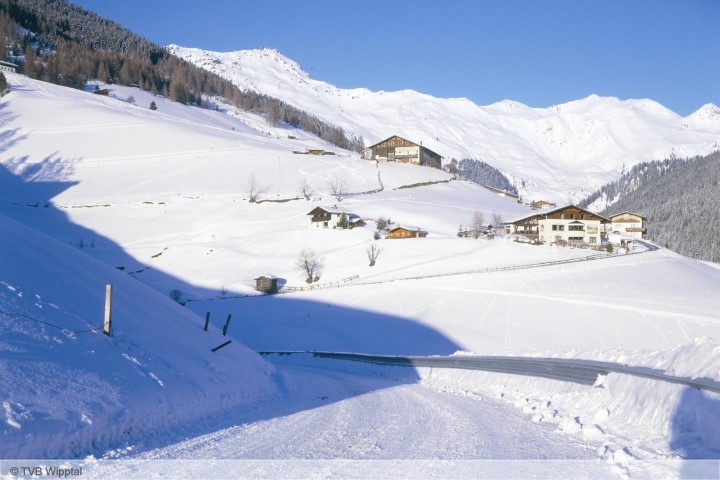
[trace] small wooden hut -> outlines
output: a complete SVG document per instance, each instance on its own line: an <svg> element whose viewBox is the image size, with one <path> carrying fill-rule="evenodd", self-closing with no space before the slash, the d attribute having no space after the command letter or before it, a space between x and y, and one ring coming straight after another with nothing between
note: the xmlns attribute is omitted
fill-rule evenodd
<svg viewBox="0 0 720 480"><path fill-rule="evenodd" d="M255 278L257 291L269 294L276 294L278 291L278 276L266 274Z"/></svg>

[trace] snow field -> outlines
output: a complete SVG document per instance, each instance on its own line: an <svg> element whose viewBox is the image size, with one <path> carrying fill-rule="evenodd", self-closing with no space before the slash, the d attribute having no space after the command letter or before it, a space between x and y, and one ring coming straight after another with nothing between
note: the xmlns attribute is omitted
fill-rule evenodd
<svg viewBox="0 0 720 480"><path fill-rule="evenodd" d="M403 279L580 257L596 251L518 244L507 238L476 240L455 237L459 224L467 225L476 211L509 219L527 214L529 210L461 180L396 190L399 186L450 180L442 171L412 166L369 162L341 151L335 156L294 155L290 151L328 145L288 129L268 127L256 116L189 108L157 98L158 112L146 109L152 97L135 89L111 86L113 97L107 98L44 84L10 73L11 93L3 98L2 122L8 133L0 138L0 310L0 350L8 356L0 364L1 384L18 386L0 391L4 457L44 457L79 456L147 441L154 446L183 434L180 424L198 422L188 430L198 434L226 412L255 407L285 387L275 369L241 345L257 350L327 350L416 355L451 354L460 351L482 354L560 356L634 362L682 376L704 376L718 380L718 269L663 250L590 262L525 270L410 280ZM717 438L713 432L716 398L653 382L610 375L599 389L576 388L543 380L514 379L479 373L477 378L434 375L422 381L430 387L511 397L529 417L597 446L592 455L616 458L717 455ZM385 282L274 296L255 296L252 278L268 272L279 276L289 286L304 286L303 275L293 266L300 249L313 247L325 263L320 283ZM383 192L349 196L338 205L370 220L368 227L347 231L311 227L307 213L317 205L335 205L328 186L334 178L344 181L352 194L384 187ZM380 215L428 230L427 239L377 241L382 250L376 266L369 268L365 251L372 242L373 222ZM111 340L98 333L68 333L100 325L105 283L115 284L116 334ZM372 427L355 425L368 435L330 448L332 437L301 454L331 454L358 445L354 453L373 456ZM299 197L299 183L306 178L314 190L312 201L248 203L248 183L254 175L266 201ZM228 314L232 314L229 337L234 343L214 355L208 350L225 340L218 332ZM321 415L317 402L295 405L303 418ZM199 299L182 308L168 298L176 288L185 299ZM278 436L286 424L276 417L253 419L276 425ZM211 333L202 333L203 315L211 311ZM272 416L283 409L270 400ZM219 299L246 294L253 298ZM132 93L136 107L124 100ZM346 411L347 432L353 429Z"/></svg>
<svg viewBox="0 0 720 480"><path fill-rule="evenodd" d="M720 348L717 343L720 323L715 315L718 300L708 289L717 284L717 269L666 251L655 251L632 256L532 270L530 279L525 271L490 273L322 290L280 297L192 303L190 309L237 312L243 319L239 336L250 346L259 350L317 350L409 355L442 355L469 352L485 355L512 355L590 359L658 369L676 376L720 380ZM419 371L422 382L436 389L452 388L507 399L527 413L530 420L548 422L559 430L594 444L599 456L615 463L634 458L650 461L683 458L715 458L718 450L717 418L720 396L670 384L611 373L596 389L554 381L477 372L435 369ZM683 293L677 292L677 278L683 277ZM530 252L538 247L519 245Z"/></svg>

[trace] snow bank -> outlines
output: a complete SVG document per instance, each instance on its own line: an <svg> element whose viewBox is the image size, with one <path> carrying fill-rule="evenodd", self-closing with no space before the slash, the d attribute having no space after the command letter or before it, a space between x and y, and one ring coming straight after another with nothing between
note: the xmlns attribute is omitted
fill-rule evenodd
<svg viewBox="0 0 720 480"><path fill-rule="evenodd" d="M418 369L424 383L433 388L453 387L459 391L473 393L485 392L511 402L528 414L532 421L550 422L565 434L578 436L596 445L601 457L622 463L632 458L651 460L670 458L720 458L720 431L717 427L717 420L720 416L720 395L684 386L626 375L612 373L598 381L595 388L544 379L482 372L469 372L446 369ZM694 342L663 351L621 350L565 354L557 357L609 361L663 370L672 375L720 380L720 347L716 341L708 338L698 338Z"/></svg>

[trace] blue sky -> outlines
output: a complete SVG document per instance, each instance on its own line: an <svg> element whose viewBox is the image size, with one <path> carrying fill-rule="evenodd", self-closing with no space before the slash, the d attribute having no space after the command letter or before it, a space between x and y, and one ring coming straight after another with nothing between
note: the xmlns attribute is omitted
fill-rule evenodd
<svg viewBox="0 0 720 480"><path fill-rule="evenodd" d="M206 2L179 0L70 0L161 45L173 44L219 51L227 51L265 47L275 48L302 66L312 77L344 88L359 87L389 91L409 88L438 97L466 97L482 106L508 98L535 107L543 107L583 98L593 93L622 98L652 98L683 116L710 102L720 105L720 0L444 0L294 0L210 0Z"/></svg>

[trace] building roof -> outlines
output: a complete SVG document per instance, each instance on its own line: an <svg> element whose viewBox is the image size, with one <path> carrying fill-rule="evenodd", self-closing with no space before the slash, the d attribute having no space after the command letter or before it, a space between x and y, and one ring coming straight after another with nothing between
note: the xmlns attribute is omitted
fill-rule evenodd
<svg viewBox="0 0 720 480"><path fill-rule="evenodd" d="M334 205L335 206L318 206L311 210L307 215L312 215L315 211L319 209L331 214L336 214L340 215L344 213L349 216L353 214Z"/></svg>
<svg viewBox="0 0 720 480"><path fill-rule="evenodd" d="M538 200L530 203L531 208L539 208L543 206L555 207L557 205L555 203L544 200Z"/></svg>
<svg viewBox="0 0 720 480"><path fill-rule="evenodd" d="M424 149L441 158L445 158L444 157L424 146L415 142L411 141L399 136L400 135L393 135L389 137L366 148L365 150L368 150L373 148L391 139L396 137L414 145Z"/></svg>
<svg viewBox="0 0 720 480"><path fill-rule="evenodd" d="M392 228L388 230L388 232L392 232L396 230L402 229L410 231L423 232L427 233L426 231L421 228L416 226L403 225L399 225L397 226Z"/></svg>
<svg viewBox="0 0 720 480"><path fill-rule="evenodd" d="M265 275L261 275L254 280L265 278L273 280L278 279L278 277L274 275L270 274L263 274Z"/></svg>
<svg viewBox="0 0 720 480"><path fill-rule="evenodd" d="M632 212L628 211L622 211L624 212L617 213L609 216L610 220L611 219L618 216L626 214L634 215L641 218L646 219L646 217L637 213Z"/></svg>
<svg viewBox="0 0 720 480"><path fill-rule="evenodd" d="M567 209L572 208L579 210L588 214L596 216L606 223L610 223L612 221L610 219L596 213L572 204L568 204L554 209L548 210L544 210L541 212L533 212L532 214L513 220L514 221L503 222L504 225L517 223L524 220L528 220L535 217L539 219Z"/></svg>
<svg viewBox="0 0 720 480"><path fill-rule="evenodd" d="M416 146L422 146L414 142L408 140L404 138L397 135L393 135L368 147L366 148L370 149L375 147L391 139L396 137L401 139Z"/></svg>

